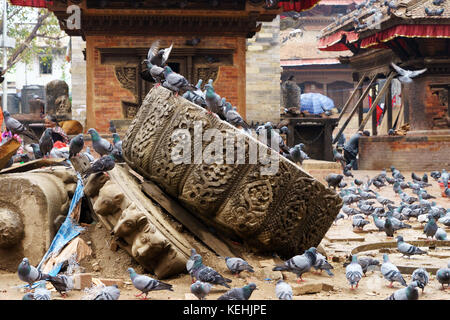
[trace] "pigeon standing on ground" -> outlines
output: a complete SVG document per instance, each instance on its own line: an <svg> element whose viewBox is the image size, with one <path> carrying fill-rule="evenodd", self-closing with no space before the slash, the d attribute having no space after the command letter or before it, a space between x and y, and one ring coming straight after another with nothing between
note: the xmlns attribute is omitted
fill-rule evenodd
<svg viewBox="0 0 450 320"><path fill-rule="evenodd" d="M24 282L27 282L30 286L31 287L34 282L42 280L47 280L49 279L49 275L43 273L33 266L30 265L29 262L28 258L23 258L22 262L19 264L18 269L18 275L20 280Z"/></svg>
<svg viewBox="0 0 450 320"><path fill-rule="evenodd" d="M202 261L202 257L199 255L194 255L194 264L192 270L192 272L195 278L200 281L224 286L230 289L230 285L226 284L232 282L232 280L225 278L212 268L207 266L203 265Z"/></svg>
<svg viewBox="0 0 450 320"><path fill-rule="evenodd" d="M197 256L197 255L201 257L196 251L194 248L191 248L191 255L187 262L186 263L186 268L191 277L192 284L193 283L194 283L193 267L195 262L195 256Z"/></svg>
<svg viewBox="0 0 450 320"><path fill-rule="evenodd" d="M233 274L237 275L237 276L243 271L248 271L252 273L254 272L253 267L249 265L246 261L240 258L235 258L225 257L225 261L228 268L231 272Z"/></svg>
<svg viewBox="0 0 450 320"><path fill-rule="evenodd" d="M69 158L71 158L77 155L83 149L84 145L84 143L83 134L78 134L78 135L71 139L69 146Z"/></svg>
<svg viewBox="0 0 450 320"><path fill-rule="evenodd" d="M438 281L442 286L442 290L445 290L444 284L445 284L449 285L446 287L450 287L450 262L449 262L446 268L441 268L437 271L436 276L436 278Z"/></svg>
<svg viewBox="0 0 450 320"><path fill-rule="evenodd" d="M352 223L353 228L355 228L359 230L363 230L363 227L371 222L368 222L370 221L364 219L363 217L359 215L355 215L353 218Z"/></svg>
<svg viewBox="0 0 450 320"><path fill-rule="evenodd" d="M395 291L392 295L385 299L386 300L418 300L419 298L419 294L417 289L418 285L417 281L412 281L406 288L402 288Z"/></svg>
<svg viewBox="0 0 450 320"><path fill-rule="evenodd" d="M354 288L353 286L355 286L355 288L358 288L359 282L362 279L363 275L363 271L361 266L357 261L357 255L352 255L352 260L350 264L346 266L346 277L348 281L351 286L351 290L355 289Z"/></svg>
<svg viewBox="0 0 450 320"><path fill-rule="evenodd" d="M302 150L302 148L304 145L305 144L301 143L289 149L289 154L285 154L285 157L290 160L296 163L300 163L301 166L304 160L306 160L310 159L308 155Z"/></svg>
<svg viewBox="0 0 450 320"><path fill-rule="evenodd" d="M28 293L23 296L23 300L51 300L51 291L46 288L46 282L42 280L34 291L34 293Z"/></svg>
<svg viewBox="0 0 450 320"><path fill-rule="evenodd" d="M387 254L383 254L383 263L381 266L381 272L385 279L386 279L391 282L390 283L389 287L392 288L393 284L393 282L398 282L402 284L402 285L406 287L407 286L406 282L401 274L399 270L395 265L390 262Z"/></svg>
<svg viewBox="0 0 450 320"><path fill-rule="evenodd" d="M40 139L39 140L39 146L40 150L44 156L47 156L51 151L53 147L54 142L52 138L52 130L51 128L47 128L43 133Z"/></svg>
<svg viewBox="0 0 450 320"><path fill-rule="evenodd" d="M128 268L127 271L129 272L131 280L135 288L142 292L135 297L138 297L145 293L144 301L146 299L149 291L160 290L166 290L173 291L172 285L157 280L145 275L141 275L137 274L133 268Z"/></svg>
<svg viewBox="0 0 450 320"><path fill-rule="evenodd" d="M315 248L311 248L306 250L304 254L295 256L288 260L283 263L283 265L277 265L271 270L276 271L287 271L295 273L298 277L297 282L305 281L302 278L302 274L308 272L315 263L316 261L316 252Z"/></svg>
<svg viewBox="0 0 450 320"><path fill-rule="evenodd" d="M419 269L415 269L412 274L412 281L417 281L418 287L419 287L423 290L421 291L424 292L424 289L427 284L428 284L429 280L429 276L427 271L423 268L417 268Z"/></svg>
<svg viewBox="0 0 450 320"><path fill-rule="evenodd" d="M388 217L387 217L384 222L384 230L387 236L389 237L393 237L394 235L395 230L391 219Z"/></svg>
<svg viewBox="0 0 450 320"><path fill-rule="evenodd" d="M398 79L403 83L411 83L413 78L427 71L426 67L425 69L423 69L414 71L408 70L403 69L392 62L391 61L391 65L396 71L400 76Z"/></svg>
<svg viewBox="0 0 450 320"><path fill-rule="evenodd" d="M315 270L319 270L322 272L324 269L330 277L335 275L329 270L334 269L334 268L327 260L325 256L316 251L316 261L314 265L313 266Z"/></svg>
<svg viewBox="0 0 450 320"><path fill-rule="evenodd" d="M118 300L120 296L120 290L119 290L117 285L110 285L112 286L107 286L101 289L99 292L92 300Z"/></svg>
<svg viewBox="0 0 450 320"><path fill-rule="evenodd" d="M444 241L447 240L447 234L444 229L440 228L438 228L435 234L435 238L438 240Z"/></svg>
<svg viewBox="0 0 450 320"><path fill-rule="evenodd" d="M19 121L11 117L9 112L7 111L3 111L4 122L6 127L7 131L11 131L12 134L22 135L26 136L32 140L36 142L40 140L39 139L34 132Z"/></svg>
<svg viewBox="0 0 450 320"><path fill-rule="evenodd" d="M275 291L276 297L280 300L292 300L292 297L293 293L292 288L289 284L282 280L278 280L275 287Z"/></svg>
<svg viewBox="0 0 450 320"><path fill-rule="evenodd" d="M402 253L404 256L408 256L409 257L412 255L416 255L426 254L427 252L422 250L419 248L415 246L405 242L402 236L399 236L395 239L397 239L397 247L398 251Z"/></svg>
<svg viewBox="0 0 450 320"><path fill-rule="evenodd" d="M114 147L109 141L101 137L98 132L95 129L91 128L86 132L91 135L92 141L92 145L95 151L102 156L109 154L113 151Z"/></svg>
<svg viewBox="0 0 450 320"><path fill-rule="evenodd" d="M204 300L206 296L207 296L211 289L212 285L209 283L202 282L197 280L197 281L190 286L190 290L192 294L193 294L200 300Z"/></svg>
<svg viewBox="0 0 450 320"><path fill-rule="evenodd" d="M430 215L428 217L429 219L424 228L423 233L426 234L427 238L429 237L433 238L436 233L438 229L438 227L434 218Z"/></svg>
<svg viewBox="0 0 450 320"><path fill-rule="evenodd" d="M54 287L60 294L61 296L66 297L67 292L71 291L73 288L73 278L74 277L65 275L61 274L63 275L50 276L49 274L49 279L48 279Z"/></svg>
<svg viewBox="0 0 450 320"><path fill-rule="evenodd" d="M97 160L92 163L90 168L88 168L84 174L86 178L87 177L91 174L101 172L106 172L112 170L115 166L115 160L114 156L110 154L111 155L106 155Z"/></svg>
<svg viewBox="0 0 450 320"><path fill-rule="evenodd" d="M328 188L333 187L335 190L343 178L343 175L339 174L330 174L325 177L325 181L327 182L328 186Z"/></svg>
<svg viewBox="0 0 450 320"><path fill-rule="evenodd" d="M252 283L250 283L241 288L234 288L228 291L224 294L217 299L219 300L248 300L250 297L252 293L256 288L256 284Z"/></svg>

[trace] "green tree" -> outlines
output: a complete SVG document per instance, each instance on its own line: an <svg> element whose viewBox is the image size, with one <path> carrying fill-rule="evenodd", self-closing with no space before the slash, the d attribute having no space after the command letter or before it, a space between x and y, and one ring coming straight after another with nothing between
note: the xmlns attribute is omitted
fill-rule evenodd
<svg viewBox="0 0 450 320"><path fill-rule="evenodd" d="M43 54L52 55L52 49L59 46L59 40L65 36L64 32L60 29L58 21L54 14L46 9L42 8L37 8L14 6L8 5L7 13L8 19L8 36L16 40L15 47L7 49L7 68L3 73L13 68L17 62L21 61L27 64L32 61L34 56ZM3 30L3 21L0 20L0 34ZM3 13L0 9L0 19L3 17Z"/></svg>

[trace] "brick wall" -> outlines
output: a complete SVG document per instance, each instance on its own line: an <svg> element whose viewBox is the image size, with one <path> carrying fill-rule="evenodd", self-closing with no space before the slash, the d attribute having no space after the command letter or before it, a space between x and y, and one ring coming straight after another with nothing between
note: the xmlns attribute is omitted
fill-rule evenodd
<svg viewBox="0 0 450 320"><path fill-rule="evenodd" d="M163 45L169 45L172 41L175 47L180 48L185 47L186 37L173 37L167 38L163 37L133 36L86 36L86 77L87 87L86 130L95 126L100 133L108 132L109 120L123 119L121 100L135 101L133 94L127 89L122 88L115 76L113 65L100 65L100 55L97 48L135 48L149 47L155 39L160 39ZM214 84L216 91L237 107L241 115L246 113L245 86L245 38L227 37L202 37L200 43L196 48L217 48L234 49L233 65L220 67L218 77Z"/></svg>
<svg viewBox="0 0 450 320"><path fill-rule="evenodd" d="M271 22L264 22L260 31L251 39L247 40L246 71L246 76L247 80L246 85L246 116L247 122L255 121L262 122L271 121L275 123L279 122L280 118L280 78L282 69L280 65L280 45L279 41L280 25L279 16Z"/></svg>
<svg viewBox="0 0 450 320"><path fill-rule="evenodd" d="M426 171L448 169L450 168L450 134L443 135L431 134L419 136L387 136L365 137L360 139L359 146L359 168L363 170L379 170L384 168L388 168L392 165L400 170L409 170Z"/></svg>

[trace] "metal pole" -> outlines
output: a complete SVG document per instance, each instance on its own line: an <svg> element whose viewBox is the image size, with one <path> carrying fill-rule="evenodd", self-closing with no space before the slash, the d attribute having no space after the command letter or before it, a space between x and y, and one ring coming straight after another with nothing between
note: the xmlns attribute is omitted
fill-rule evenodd
<svg viewBox="0 0 450 320"><path fill-rule="evenodd" d="M6 47L7 29L7 0L3 0L3 38L2 36L3 44L3 70L6 70L7 64L7 51ZM3 85L2 106L3 110L6 111L7 109L7 83L6 74L2 77L4 77Z"/></svg>

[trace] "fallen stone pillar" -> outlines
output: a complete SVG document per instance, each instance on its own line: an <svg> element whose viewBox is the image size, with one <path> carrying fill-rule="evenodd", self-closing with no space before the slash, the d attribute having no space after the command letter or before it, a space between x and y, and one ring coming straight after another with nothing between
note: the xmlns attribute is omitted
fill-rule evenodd
<svg viewBox="0 0 450 320"><path fill-rule="evenodd" d="M31 265L37 265L45 254L59 227L67 214L70 203L70 199L76 187L76 179L75 171L64 168L40 169L22 173L2 174L0 177L0 268L10 271L16 271L18 265L24 256L29 258Z"/></svg>
<svg viewBox="0 0 450 320"><path fill-rule="evenodd" d="M127 132L123 142L123 154L129 166L146 178L151 180L203 222L224 235L234 239L240 238L248 245L261 252L277 252L284 256L293 256L312 246L317 246L333 222L342 205L340 197L332 190L328 188L293 163L283 157L279 157L278 168L275 175L264 175L262 170L268 166L261 163L250 164L248 151L252 145L256 144L262 154L267 154L268 148L264 145L196 105L160 86L149 92ZM242 139L246 151L245 164L210 163L174 162L173 153L177 153L179 145L176 140L171 140L176 129L183 129L193 137L195 123L200 123L203 131L214 128L225 137L229 135L234 139ZM192 140L190 147L193 160L195 150L207 151L211 144L202 136L200 142ZM237 144L232 148L234 159L238 159ZM178 135L179 140L186 137Z"/></svg>

